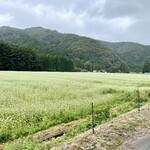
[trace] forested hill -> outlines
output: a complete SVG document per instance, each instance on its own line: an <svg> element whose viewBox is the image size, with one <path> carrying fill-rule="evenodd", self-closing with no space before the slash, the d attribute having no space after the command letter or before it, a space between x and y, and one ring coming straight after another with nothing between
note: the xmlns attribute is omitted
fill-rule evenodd
<svg viewBox="0 0 150 150"><path fill-rule="evenodd" d="M80 71L86 70L90 71L95 70L105 70L109 72L128 72L128 68L125 62L116 54L111 50L108 48L106 48L97 40L72 34L63 34L56 31L51 31L53 30L46 29L39 27L30 28L22 30L9 27L1 27L0 30L0 40L14 44L24 46L26 46L37 49L39 52L52 55L57 55L64 56L69 58L73 61L75 68L75 70Z"/></svg>
<svg viewBox="0 0 150 150"><path fill-rule="evenodd" d="M128 65L130 69L130 71L139 72L141 72L143 68L144 64L146 61L150 61L150 46L131 42L126 42L114 43L101 41L102 45L111 49L121 57Z"/></svg>
<svg viewBox="0 0 150 150"><path fill-rule="evenodd" d="M26 46L38 50L38 54L39 53L47 55L55 56L55 55L69 58L73 61L74 65L76 71L82 71L86 70L90 71L95 70L105 70L109 72L128 72L128 68L131 71L141 72L143 68L145 60L148 60L148 56L150 56L150 46L147 46L136 43L128 42L115 43L107 42L100 41L85 37L72 34L68 34L60 33L54 30L51 30L40 27L35 27L24 29L23 30L9 27L0 27L0 40L13 44L17 45Z"/></svg>

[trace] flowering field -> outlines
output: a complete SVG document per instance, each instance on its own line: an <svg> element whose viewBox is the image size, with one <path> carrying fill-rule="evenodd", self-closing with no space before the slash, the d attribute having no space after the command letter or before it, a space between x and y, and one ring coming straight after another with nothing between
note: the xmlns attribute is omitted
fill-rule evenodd
<svg viewBox="0 0 150 150"><path fill-rule="evenodd" d="M131 110L137 106L136 99L136 91L138 86L140 90L141 103L147 102L150 98L150 75L136 74L121 74L99 73L76 73L42 72L5 72L1 71L0 74L0 143L4 143L11 140L14 140L23 136L30 135L37 132L62 123L66 123L75 120L88 117L91 113L91 102L94 102L95 111L98 115L100 109L103 108L109 107L109 111L111 112L111 116L115 116L120 111L127 110Z"/></svg>

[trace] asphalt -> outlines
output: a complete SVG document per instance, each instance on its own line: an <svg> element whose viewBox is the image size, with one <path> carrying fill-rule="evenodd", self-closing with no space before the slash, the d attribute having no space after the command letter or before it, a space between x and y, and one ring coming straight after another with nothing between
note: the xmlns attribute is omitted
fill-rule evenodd
<svg viewBox="0 0 150 150"><path fill-rule="evenodd" d="M127 144L127 148L134 150L150 150L150 134L147 134L147 135L140 137L138 137L138 139L134 141L132 141L132 142Z"/></svg>

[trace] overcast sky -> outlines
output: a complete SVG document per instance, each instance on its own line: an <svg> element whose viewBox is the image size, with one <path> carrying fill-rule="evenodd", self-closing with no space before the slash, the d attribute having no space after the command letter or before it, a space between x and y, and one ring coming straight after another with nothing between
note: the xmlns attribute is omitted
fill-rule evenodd
<svg viewBox="0 0 150 150"><path fill-rule="evenodd" d="M0 26L10 26L20 28L26 28L30 27L41 26L46 28L58 30L60 32L73 33L90 37L101 40L118 42L119 41L128 41L139 42L145 44L150 44L150 0L0 0Z"/></svg>

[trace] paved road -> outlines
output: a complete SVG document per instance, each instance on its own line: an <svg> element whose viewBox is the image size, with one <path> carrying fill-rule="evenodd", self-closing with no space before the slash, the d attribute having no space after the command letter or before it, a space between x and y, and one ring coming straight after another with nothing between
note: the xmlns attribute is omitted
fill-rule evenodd
<svg viewBox="0 0 150 150"><path fill-rule="evenodd" d="M150 134L147 134L147 135L140 137L135 141L132 142L127 144L127 148L135 150L150 150Z"/></svg>

